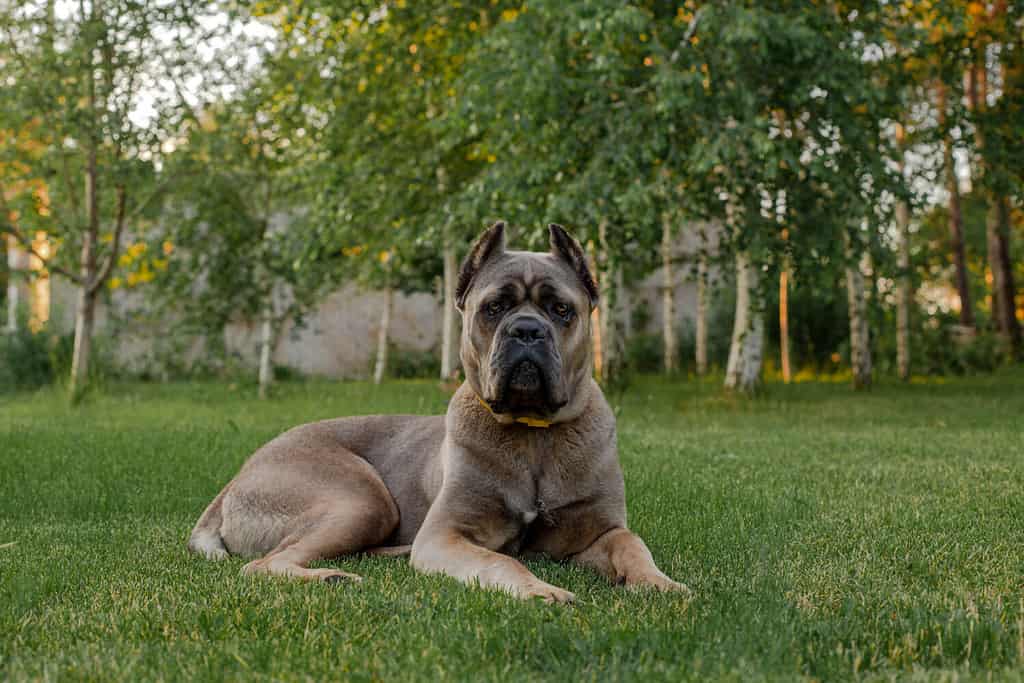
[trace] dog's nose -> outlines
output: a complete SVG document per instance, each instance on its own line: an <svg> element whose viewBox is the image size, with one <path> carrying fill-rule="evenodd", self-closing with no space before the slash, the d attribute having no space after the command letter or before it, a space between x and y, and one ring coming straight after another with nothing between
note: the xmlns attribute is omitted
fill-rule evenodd
<svg viewBox="0 0 1024 683"><path fill-rule="evenodd" d="M546 328L539 320L532 318L520 318L510 324L509 331L509 335L514 338L525 344L531 344L543 340L546 336Z"/></svg>

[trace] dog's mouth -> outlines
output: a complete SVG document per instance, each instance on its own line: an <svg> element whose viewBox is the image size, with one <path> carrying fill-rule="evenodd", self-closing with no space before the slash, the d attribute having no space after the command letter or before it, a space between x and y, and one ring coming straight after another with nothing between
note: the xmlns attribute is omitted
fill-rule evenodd
<svg viewBox="0 0 1024 683"><path fill-rule="evenodd" d="M532 394L540 391L543 387L543 381L541 371L537 364L530 360L524 360L517 365L510 374L508 381L508 388L510 392L522 394Z"/></svg>
<svg viewBox="0 0 1024 683"><path fill-rule="evenodd" d="M527 415L548 416L557 412L565 404L556 402L552 395L550 380L544 367L534 359L526 358L518 362L505 372L502 381L498 383L498 395L488 403L494 412L522 416Z"/></svg>

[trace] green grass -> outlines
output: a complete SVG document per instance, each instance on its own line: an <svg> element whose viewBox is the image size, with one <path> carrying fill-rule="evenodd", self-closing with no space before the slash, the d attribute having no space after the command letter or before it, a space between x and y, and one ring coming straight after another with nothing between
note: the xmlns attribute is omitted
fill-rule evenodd
<svg viewBox="0 0 1024 683"><path fill-rule="evenodd" d="M0 679L172 680L622 680L848 678L1024 677L1024 373L995 377L906 386L887 384L860 396L837 384L771 385L757 401L725 399L711 383L639 381L620 399L620 449L627 485L631 526L646 539L662 569L694 589L695 599L624 592L581 570L548 562L529 564L542 578L576 592L578 604L569 608L528 603L412 572L405 559L348 558L329 563L366 576L359 586L310 585L239 576L240 560L209 564L185 553L185 538L198 514L254 448L289 426L325 417L364 412L441 412L446 400L432 383L367 384L314 382L283 385L274 401L259 404L248 389L211 384L115 385L73 409L56 392L0 397Z"/></svg>

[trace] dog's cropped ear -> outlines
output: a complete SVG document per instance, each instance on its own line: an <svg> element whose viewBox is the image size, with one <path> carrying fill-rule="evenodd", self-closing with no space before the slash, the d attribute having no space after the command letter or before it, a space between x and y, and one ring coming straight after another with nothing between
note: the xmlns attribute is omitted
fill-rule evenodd
<svg viewBox="0 0 1024 683"><path fill-rule="evenodd" d="M592 308L598 303L598 288L588 266L586 256L579 242L568 233L562 226L550 223L549 227L551 252L568 263L576 273L582 285L588 294Z"/></svg>
<svg viewBox="0 0 1024 683"><path fill-rule="evenodd" d="M456 307L461 311L464 307L465 301L472 283L476 275L487 261L505 252L505 221L498 221L484 232L477 240L461 265L456 285L455 296Z"/></svg>

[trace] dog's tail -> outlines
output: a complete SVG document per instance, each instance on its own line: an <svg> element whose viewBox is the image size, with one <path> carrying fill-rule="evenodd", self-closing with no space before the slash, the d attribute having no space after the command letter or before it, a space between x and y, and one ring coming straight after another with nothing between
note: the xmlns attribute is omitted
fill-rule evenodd
<svg viewBox="0 0 1024 683"><path fill-rule="evenodd" d="M206 509L192 530L188 543L189 550L210 560L218 560L226 558L229 554L220 532L222 521L222 501L230 487L229 483L217 496Z"/></svg>

